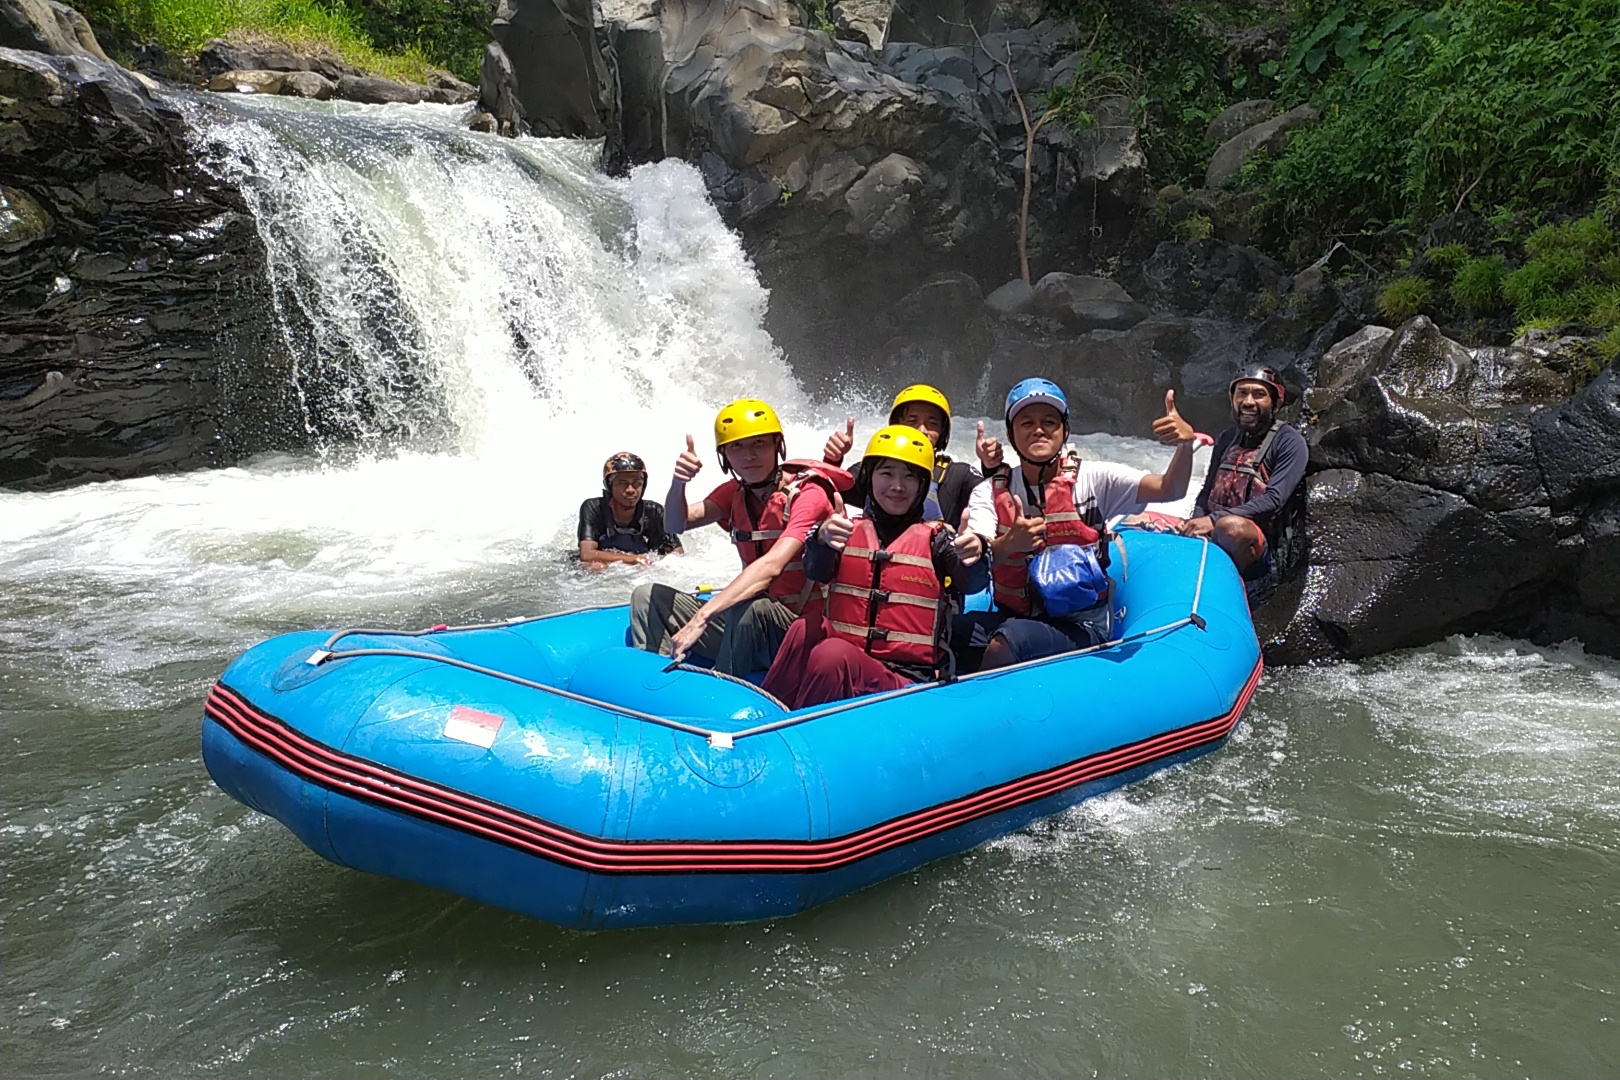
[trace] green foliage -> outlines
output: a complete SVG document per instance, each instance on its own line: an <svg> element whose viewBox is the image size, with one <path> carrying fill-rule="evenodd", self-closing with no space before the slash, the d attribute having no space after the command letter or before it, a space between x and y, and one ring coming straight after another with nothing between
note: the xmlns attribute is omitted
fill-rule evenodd
<svg viewBox="0 0 1620 1080"><path fill-rule="evenodd" d="M1457 268L1450 289L1451 298L1459 305L1472 313L1487 314L1500 310L1504 302L1503 287L1507 275L1504 258L1498 254L1484 258L1470 259Z"/></svg>
<svg viewBox="0 0 1620 1080"><path fill-rule="evenodd" d="M216 37L280 41L297 48L334 55L361 70L413 81L424 81L436 65L450 66L449 58L427 53L421 44L437 40L432 33L400 26L395 40L380 48L362 25L369 19L381 19L373 10L347 6L342 0L80 0L77 6L96 25L110 28L126 39L155 42L178 56L194 55L205 42ZM432 0L398 0L401 18L410 18L413 7L453 7L470 18L474 7L489 12L479 4L434 4ZM453 68L466 77L466 64L459 60ZM477 59L471 63L472 78L476 79ZM379 8L392 0L375 0Z"/></svg>
<svg viewBox="0 0 1620 1080"><path fill-rule="evenodd" d="M1598 342L1596 348L1599 356L1605 364L1611 364L1620 359L1620 327L1611 330L1602 338Z"/></svg>
<svg viewBox="0 0 1620 1080"><path fill-rule="evenodd" d="M1173 231L1177 239L1184 244L1208 239L1213 236L1213 221L1203 213L1194 212L1175 224Z"/></svg>
<svg viewBox="0 0 1620 1080"><path fill-rule="evenodd" d="M1420 313L1432 303L1432 295L1429 283L1421 277L1409 276L1395 279L1379 293L1377 304L1381 314L1389 321L1401 323Z"/></svg>
<svg viewBox="0 0 1620 1080"><path fill-rule="evenodd" d="M1210 152L1204 138L1209 122L1234 100L1266 94L1272 81L1252 77L1248 72L1227 70L1225 28L1254 23L1256 10L1252 4L1198 0L1174 4L1144 3L1139 0L1066 0L1056 6L1056 13L1071 18L1087 38L1096 27L1094 69L1111 73L1134 100L1151 169L1158 183L1188 182L1199 187Z"/></svg>
<svg viewBox="0 0 1620 1080"><path fill-rule="evenodd" d="M1422 219L1457 207L1523 209L1578 203L1620 185L1620 5L1614 0L1451 0L1441 5L1377 0L1371 3L1300 4L1300 30L1275 74L1289 95L1308 96L1325 112L1320 127L1297 134L1264 179L1285 222L1321 236L1370 229L1398 219Z"/></svg>
<svg viewBox="0 0 1620 1080"><path fill-rule="evenodd" d="M1564 223L1543 225L1524 242L1528 260L1504 279L1501 290L1525 326L1577 324L1611 332L1620 327L1620 284L1611 275L1620 252L1615 233L1599 213Z"/></svg>
<svg viewBox="0 0 1620 1080"><path fill-rule="evenodd" d="M1429 261L1434 265L1443 269L1454 272L1469 260L1470 254L1466 246L1460 243L1450 243L1429 249L1426 254Z"/></svg>
<svg viewBox="0 0 1620 1080"><path fill-rule="evenodd" d="M351 0L348 10L354 24L379 49L394 52L415 51L432 62L451 71L464 80L476 85L495 7L495 0ZM344 0L330 0L333 5L341 7Z"/></svg>

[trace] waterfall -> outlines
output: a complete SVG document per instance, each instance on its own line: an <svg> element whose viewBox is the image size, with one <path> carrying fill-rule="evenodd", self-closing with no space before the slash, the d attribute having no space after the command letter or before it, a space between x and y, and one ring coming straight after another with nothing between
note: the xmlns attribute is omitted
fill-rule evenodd
<svg viewBox="0 0 1620 1080"><path fill-rule="evenodd" d="M597 172L595 144L479 135L461 128L462 107L384 108L242 96L185 101L196 149L244 195L266 249L277 320L293 365L287 379L312 439L453 450L486 457L531 452L541 440L598 461L644 430L651 408L699 419L736 396L761 395L795 416L805 413L804 397L761 324L767 298L738 243L708 203L697 171L674 160L640 168L621 180Z"/></svg>

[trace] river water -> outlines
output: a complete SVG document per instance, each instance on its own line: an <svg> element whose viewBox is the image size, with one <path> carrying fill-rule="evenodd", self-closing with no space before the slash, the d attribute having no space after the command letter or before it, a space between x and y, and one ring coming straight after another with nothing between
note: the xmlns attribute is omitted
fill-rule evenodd
<svg viewBox="0 0 1620 1080"><path fill-rule="evenodd" d="M240 101L224 117L193 110L200 143L244 184L278 272L278 302L305 312L289 383L304 399L313 449L236 469L90 486L48 495L0 494L0 721L4 870L0 928L0 1071L12 1076L351 1076L1255 1075L1596 1076L1620 1070L1620 664L1562 647L1476 637L1342 667L1268 672L1237 734L1224 750L970 852L781 923L584 935L320 861L283 829L214 789L198 756L202 695L235 653L294 627L476 621L622 598L639 580L724 581L735 559L716 536L693 536L687 558L586 576L566 559L576 504L597 486L597 461L628 445L648 456L657 490L689 430L701 445L715 405L746 391L777 401L801 454L851 412L865 435L881 421L872 401L809 401L760 325L766 297L688 167L664 163L615 182L594 175L587 148L459 134L453 111ZM1143 466L1163 461L1149 442L1089 437L1087 452Z"/></svg>

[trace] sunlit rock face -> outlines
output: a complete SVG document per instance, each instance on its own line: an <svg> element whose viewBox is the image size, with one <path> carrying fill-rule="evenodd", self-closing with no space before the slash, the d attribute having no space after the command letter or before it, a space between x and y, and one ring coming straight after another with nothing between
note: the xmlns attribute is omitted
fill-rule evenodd
<svg viewBox="0 0 1620 1080"><path fill-rule="evenodd" d="M1593 649L1620 651L1620 595L1614 587L1620 536L1620 373L1612 366L1571 398L1571 376L1554 351L1531 342L1469 350L1446 338L1421 316L1395 331L1370 326L1327 352L1317 366L1318 382L1304 397L1311 413L1312 474L1307 478L1309 557L1303 571L1263 613L1275 658L1287 662L1365 656L1463 631L1495 630L1550 640L1579 636Z"/></svg>

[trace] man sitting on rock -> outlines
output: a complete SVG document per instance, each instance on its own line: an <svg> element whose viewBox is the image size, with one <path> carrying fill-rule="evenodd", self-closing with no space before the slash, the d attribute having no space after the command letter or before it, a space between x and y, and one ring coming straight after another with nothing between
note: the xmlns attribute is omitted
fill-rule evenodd
<svg viewBox="0 0 1620 1080"><path fill-rule="evenodd" d="M1308 458L1307 442L1297 429L1274 418L1285 397L1284 387L1273 368L1258 365L1242 374L1229 385L1233 424L1215 438L1210 467L1194 502L1193 516L1175 527L1181 535L1210 538L1227 552L1242 573L1254 602L1268 595L1280 568L1272 555L1285 531L1298 519L1303 497L1302 482Z"/></svg>

